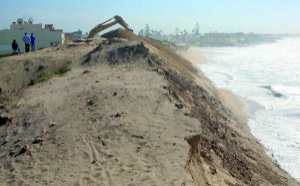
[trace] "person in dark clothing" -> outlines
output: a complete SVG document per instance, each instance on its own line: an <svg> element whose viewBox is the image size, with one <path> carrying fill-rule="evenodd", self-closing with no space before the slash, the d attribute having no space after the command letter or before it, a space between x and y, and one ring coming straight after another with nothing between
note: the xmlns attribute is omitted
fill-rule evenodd
<svg viewBox="0 0 300 186"><path fill-rule="evenodd" d="M30 45L31 39L30 41L30 37L29 34L28 36L26 32L24 36L23 35L23 40L25 44L25 48L26 52L29 52Z"/></svg>
<svg viewBox="0 0 300 186"><path fill-rule="evenodd" d="M32 32L30 37L31 41L31 47L32 51L35 51L35 46L36 38L33 34Z"/></svg>
<svg viewBox="0 0 300 186"><path fill-rule="evenodd" d="M15 39L14 39L12 43L12 48L15 54L17 50L19 55L20 53L20 49L18 45L18 44Z"/></svg>

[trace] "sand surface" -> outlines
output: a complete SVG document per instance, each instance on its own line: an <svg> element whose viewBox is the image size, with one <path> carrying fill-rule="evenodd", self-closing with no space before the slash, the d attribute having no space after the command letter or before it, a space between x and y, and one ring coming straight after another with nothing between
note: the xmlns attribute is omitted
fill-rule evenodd
<svg viewBox="0 0 300 186"><path fill-rule="evenodd" d="M210 81L188 61L166 48L157 41L139 37L129 32L118 30L108 33L107 37L118 37L126 39L104 39L80 41L25 54L0 59L0 83L1 89L0 98L1 102L0 109L0 182L4 185L252 185L300 185L285 172L264 153L264 147L244 129L243 116L237 115L239 108L234 97L226 92L221 92L211 85ZM70 70L63 74L58 74L67 60ZM205 58L197 53L192 57L198 61ZM52 77L37 83L45 74Z"/></svg>
<svg viewBox="0 0 300 186"><path fill-rule="evenodd" d="M185 116L183 110L176 107L168 92L168 82L156 72L147 64L134 64L120 65L116 67L105 65L84 68L80 67L70 71L65 76L52 78L48 81L38 84L24 91L16 102L19 108L12 109L9 114L3 114L13 118L10 126L5 126L1 132L8 144L4 145L1 155L1 182L8 185L12 184L37 185L156 185L170 185L193 184L192 179L185 167L189 156L189 146L184 138L199 133L201 129L198 120ZM55 53L55 61L68 56L68 51L61 51L54 48L47 50ZM42 54L47 51L37 51L36 53L25 54L28 59L34 59L45 58ZM8 61L19 65L21 56L14 56ZM30 151L24 154L18 155L18 152L26 145ZM16 152L10 157L7 153ZM83 52L78 45L76 49Z"/></svg>
<svg viewBox="0 0 300 186"><path fill-rule="evenodd" d="M197 120L186 116L169 101L166 91L163 87L168 86L168 83L154 72L134 67L128 71L125 66L121 66L116 69L106 66L96 68L88 69L90 73L84 74L82 69L74 70L61 78L54 78L27 91L19 101L22 106L10 114L21 116L13 121L17 126L7 131L8 135L16 129L19 134L5 140L14 142L20 140L16 145L23 146L27 144L31 151L32 156L22 156L12 159L8 157L5 162L12 167L7 172L3 170L2 175L12 175L3 181L7 183L13 182L36 185L44 184L59 185L67 184L92 185L102 184L107 185L124 185L128 184L139 185L143 184L150 185L178 185L189 180L185 166L188 155L189 146L183 137L200 132L199 124ZM35 137L45 134L43 143L32 144ZM94 104L88 105L88 100L93 100ZM51 127L52 122L56 125ZM24 126L25 121L28 126Z"/></svg>
<svg viewBox="0 0 300 186"><path fill-rule="evenodd" d="M186 51L182 50L177 51L178 54L189 61L195 66L205 63L207 60L200 47L192 46Z"/></svg>

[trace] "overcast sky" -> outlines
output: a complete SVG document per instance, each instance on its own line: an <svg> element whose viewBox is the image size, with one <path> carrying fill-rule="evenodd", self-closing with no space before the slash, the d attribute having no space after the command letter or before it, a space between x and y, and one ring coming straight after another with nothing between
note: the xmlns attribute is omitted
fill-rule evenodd
<svg viewBox="0 0 300 186"><path fill-rule="evenodd" d="M190 33L198 21L201 33L205 33L210 31L227 32L237 32L276 33L300 33L300 0L0 0L0 29L8 29L11 23L21 17L26 19L33 18L35 23L52 24L58 29L62 29L66 32L76 31L79 29L84 32L88 32L96 25L116 15L120 15L136 33L145 27L147 22L152 30L162 30L166 33L174 33L176 26L181 30L185 29ZM119 25L113 28L120 27Z"/></svg>

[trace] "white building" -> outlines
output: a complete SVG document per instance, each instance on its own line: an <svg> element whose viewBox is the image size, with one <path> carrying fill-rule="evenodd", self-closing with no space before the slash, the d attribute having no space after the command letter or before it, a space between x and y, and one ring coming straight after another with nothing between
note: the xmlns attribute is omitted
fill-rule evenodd
<svg viewBox="0 0 300 186"><path fill-rule="evenodd" d="M64 43L65 41L63 30L59 29L54 29L52 24L45 24L44 28L42 27L42 23L35 24L33 23L33 19L31 17L28 21L24 21L21 17L16 21L18 22L14 22L10 25L10 29L8 29L0 30L0 53L5 53L12 52L11 44L15 38L20 48L24 53L25 49L25 45L22 39L26 32L29 36L32 32L36 37L36 49L47 47Z"/></svg>

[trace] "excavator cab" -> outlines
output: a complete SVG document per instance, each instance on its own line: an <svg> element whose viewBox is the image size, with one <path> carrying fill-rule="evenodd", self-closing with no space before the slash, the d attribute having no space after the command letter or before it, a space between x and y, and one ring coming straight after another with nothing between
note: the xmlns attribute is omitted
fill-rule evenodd
<svg viewBox="0 0 300 186"><path fill-rule="evenodd" d="M88 38L93 38L95 34L96 34L108 28L117 24L118 23L123 27L126 29L131 31L132 32L133 32L132 28L131 30L127 23L123 20L121 16L119 16L117 15L112 18L100 24L99 24L91 30L88 36ZM112 20L114 19L114 21L109 23L108 22Z"/></svg>

